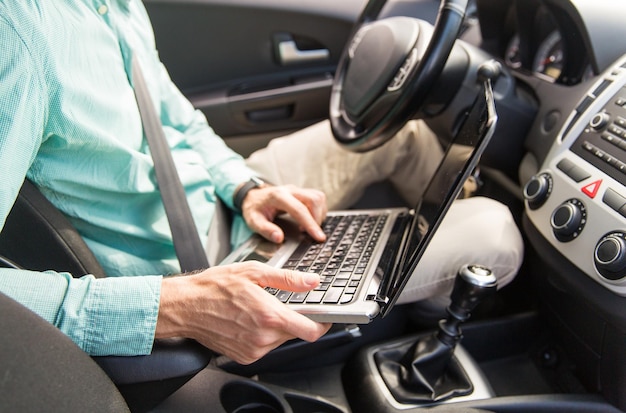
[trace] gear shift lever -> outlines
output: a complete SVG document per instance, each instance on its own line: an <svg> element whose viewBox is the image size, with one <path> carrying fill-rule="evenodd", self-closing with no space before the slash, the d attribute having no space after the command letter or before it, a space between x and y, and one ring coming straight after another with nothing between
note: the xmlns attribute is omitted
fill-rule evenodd
<svg viewBox="0 0 626 413"><path fill-rule="evenodd" d="M460 328L460 324L466 321L470 316L475 307L486 297L494 292L497 287L497 281L495 277L488 268L478 265L465 265L459 271L450 298L451 302L447 309L448 318L439 322L438 339L448 346L454 347L462 337Z"/></svg>
<svg viewBox="0 0 626 413"><path fill-rule="evenodd" d="M416 342L404 343L387 348L381 348L374 356L381 375L391 392L398 401L406 403L414 403L438 401L457 396L469 394L473 388L464 371L453 356L455 347L462 337L460 325L469 318L471 313L481 300L495 291L497 286L496 278L488 268L478 265L466 265L459 270L451 295L451 302L447 309L448 317L440 321L438 331L430 335L421 337Z"/></svg>

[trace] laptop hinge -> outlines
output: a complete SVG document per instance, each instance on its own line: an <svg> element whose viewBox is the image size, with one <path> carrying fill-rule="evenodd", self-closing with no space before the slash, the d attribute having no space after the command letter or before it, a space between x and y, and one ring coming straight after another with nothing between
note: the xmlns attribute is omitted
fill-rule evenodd
<svg viewBox="0 0 626 413"><path fill-rule="evenodd" d="M382 306L384 306L389 303L389 298L386 296L377 295L373 297L373 300Z"/></svg>

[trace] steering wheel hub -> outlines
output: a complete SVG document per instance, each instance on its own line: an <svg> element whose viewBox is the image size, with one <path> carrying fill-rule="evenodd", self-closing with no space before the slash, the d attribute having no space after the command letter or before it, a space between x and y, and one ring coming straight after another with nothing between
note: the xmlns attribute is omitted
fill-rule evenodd
<svg viewBox="0 0 626 413"><path fill-rule="evenodd" d="M406 76L418 60L417 52L414 48L419 34L419 26L414 19L399 17L377 21L363 26L355 36L349 48L350 64L346 71L343 100L345 113L352 123L358 123L358 119L386 92L399 90Z"/></svg>

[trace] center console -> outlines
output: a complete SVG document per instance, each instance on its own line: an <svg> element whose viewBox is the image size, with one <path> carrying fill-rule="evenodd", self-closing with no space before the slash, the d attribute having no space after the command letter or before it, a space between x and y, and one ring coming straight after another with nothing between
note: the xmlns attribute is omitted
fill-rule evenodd
<svg viewBox="0 0 626 413"><path fill-rule="evenodd" d="M567 120L539 172L528 181L524 188L527 215L534 226L548 242L589 277L607 289L621 296L626 295L626 58L623 57L607 70L582 98Z"/></svg>
<svg viewBox="0 0 626 413"><path fill-rule="evenodd" d="M543 265L533 268L536 290L541 299L543 318L575 367L576 377L583 382L585 389L601 394L614 405L624 409L626 405L626 394L623 390L626 383L626 370L622 354L626 340L626 318L623 311L626 300L626 56L622 56L606 70L578 100L574 109L558 134L537 173L526 182L524 189L525 208L524 231L532 248L540 258Z"/></svg>

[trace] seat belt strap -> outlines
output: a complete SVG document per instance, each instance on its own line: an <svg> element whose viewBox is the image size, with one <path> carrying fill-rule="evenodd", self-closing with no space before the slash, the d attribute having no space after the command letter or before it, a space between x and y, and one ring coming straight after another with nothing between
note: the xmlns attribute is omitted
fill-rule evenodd
<svg viewBox="0 0 626 413"><path fill-rule="evenodd" d="M186 272L209 268L209 263L187 201L186 195L178 174L159 118L154 107L138 61L133 54L132 61L132 80L146 139L147 139L154 165L158 185L172 235L174 247L182 272Z"/></svg>

